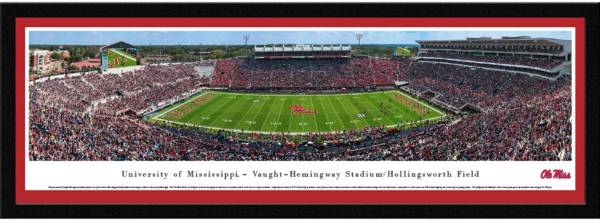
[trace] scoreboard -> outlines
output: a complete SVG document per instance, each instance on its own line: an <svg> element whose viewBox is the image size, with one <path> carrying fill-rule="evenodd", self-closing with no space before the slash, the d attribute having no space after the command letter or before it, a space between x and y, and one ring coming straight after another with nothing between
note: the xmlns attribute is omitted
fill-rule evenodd
<svg viewBox="0 0 600 221"><path fill-rule="evenodd" d="M407 48L397 47L395 51L394 52L394 56L405 57L407 57L411 55L411 53L409 49Z"/></svg>
<svg viewBox="0 0 600 221"><path fill-rule="evenodd" d="M139 48L125 42L120 41L115 43L103 46L99 48L101 58L100 71L103 72L108 70L112 68L119 68L131 66L140 65L140 52L141 52Z"/></svg>
<svg viewBox="0 0 600 221"><path fill-rule="evenodd" d="M107 54L103 52L101 52L101 71L103 72L108 70L109 59Z"/></svg>

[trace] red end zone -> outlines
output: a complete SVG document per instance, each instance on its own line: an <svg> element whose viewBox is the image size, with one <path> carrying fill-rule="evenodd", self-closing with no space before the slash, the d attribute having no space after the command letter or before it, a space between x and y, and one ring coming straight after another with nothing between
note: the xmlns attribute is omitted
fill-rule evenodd
<svg viewBox="0 0 600 221"><path fill-rule="evenodd" d="M22 204L585 204L585 126L585 61L585 30L583 18L16 18L16 84L15 88L16 108L15 134L16 144L16 204ZM25 58L25 27L133 27L137 27L575 27L576 52L575 57L576 80L574 84L576 96L576 153L576 190L572 191L388 191L270 191L52 191L25 191L25 129Z"/></svg>

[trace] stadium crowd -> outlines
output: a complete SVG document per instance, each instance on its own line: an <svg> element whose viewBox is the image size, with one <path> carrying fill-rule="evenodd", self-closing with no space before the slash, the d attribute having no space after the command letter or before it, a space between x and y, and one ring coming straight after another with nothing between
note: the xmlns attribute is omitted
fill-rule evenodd
<svg viewBox="0 0 600 221"><path fill-rule="evenodd" d="M424 62L418 62L414 72L409 74L408 80L411 83L409 87L414 91L419 92L430 90L440 95L439 100L444 101L455 107L460 107L468 103L473 103L485 109L496 108L508 99L521 96L535 96L556 90L561 84L552 83L550 81L524 75L483 69L443 64L439 64ZM557 81L562 83L562 78Z"/></svg>
<svg viewBox="0 0 600 221"><path fill-rule="evenodd" d="M362 58L342 59L307 59L261 60L236 58L220 60L216 64L214 76L211 83L216 86L225 86L235 88L319 88L362 87L380 85L392 85L395 80L408 71L411 59L388 59L382 58L360 57Z"/></svg>
<svg viewBox="0 0 600 221"><path fill-rule="evenodd" d="M237 59L228 59L217 61L212 81L213 85L240 87L300 87L330 85L341 87L348 85L371 85L396 79L403 79L410 82L410 89L419 93L430 91L436 92L429 99L460 106L469 103L481 107L481 112L453 118L441 123L415 127L400 125L396 128L368 128L349 130L342 133L316 133L292 136L281 132L266 135L237 133L196 128L187 128L166 124L151 124L131 116L115 116L115 110L130 109L137 112L146 111L164 102L175 100L210 80L194 74L192 65L147 66L142 70L120 74L90 74L79 77L49 80L30 85L30 160L37 160L571 160L571 95L570 80L562 78L554 81L504 72L470 68L451 65L420 62L409 68L408 61L397 61L390 59L359 58L350 60L330 61L245 61ZM412 71L407 74L397 72L399 68Z"/></svg>
<svg viewBox="0 0 600 221"><path fill-rule="evenodd" d="M139 112L188 92L197 89L200 85L208 83L210 78L199 76L194 72L193 65L172 65L170 66L147 66L143 69L119 74L84 74L80 76L52 79L35 83L30 86L31 100L44 105L81 112L97 112L103 114L111 114L128 109Z"/></svg>

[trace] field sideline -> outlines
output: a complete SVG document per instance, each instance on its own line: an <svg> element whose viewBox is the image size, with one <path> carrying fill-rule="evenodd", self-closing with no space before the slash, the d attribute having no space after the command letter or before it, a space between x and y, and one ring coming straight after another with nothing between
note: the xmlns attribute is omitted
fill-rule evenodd
<svg viewBox="0 0 600 221"><path fill-rule="evenodd" d="M191 97L180 103L166 108L150 117L150 121L160 121L191 126L199 126L207 128L232 130L238 132L255 132L262 133L281 132L298 133L321 132L337 132L357 128L385 126L390 127L411 123L442 118L445 114L436 108L415 99L399 91L372 92L343 94L299 95L239 93L208 91Z"/></svg>

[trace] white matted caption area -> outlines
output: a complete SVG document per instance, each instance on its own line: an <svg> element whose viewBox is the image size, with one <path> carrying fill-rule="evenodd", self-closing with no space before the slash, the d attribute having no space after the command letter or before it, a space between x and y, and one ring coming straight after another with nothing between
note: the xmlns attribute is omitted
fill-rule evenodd
<svg viewBox="0 0 600 221"><path fill-rule="evenodd" d="M464 161L460 162L422 161L405 161L401 162L383 161L356 162L340 161L289 162L227 161L165 162L154 161L132 162L99 161L91 162L54 161L28 161L26 171L26 190L247 190L305 190L310 189L347 190L521 190L575 190L575 161L538 162L534 161L506 162L498 161Z"/></svg>
<svg viewBox="0 0 600 221"><path fill-rule="evenodd" d="M250 162L228 161L162 162L156 161L134 162L129 161L123 162L108 161L94 162L52 161L31 161L27 158L29 142L26 138L25 147L25 190L145 190L152 189L169 190L278 189L302 190L313 189L402 190L419 190L423 189L448 190L574 190L576 177L575 170L575 160L554 162L526 161L517 162L497 161L408 161L395 162L387 161L334 162L328 161L304 162ZM156 30L160 29L177 30L277 30L281 31L290 30L388 30L392 31L425 30L450 31L455 30L486 30L490 31L507 30L570 31L572 54L576 54L574 28L540 28L536 27L484 28L467 28L463 27L443 28L336 28L332 27L322 28L157 28L115 28L105 27L101 30ZM29 61L28 53L29 31L56 30L71 31L96 30L100 28L26 28L26 50L24 60ZM576 113L575 108L575 86L572 85L572 113ZM29 113L29 92L26 87L25 112ZM572 159L576 159L576 140L572 139ZM572 116L572 137L575 137L575 117ZM572 82L575 82L575 65L572 65ZM25 137L29 137L29 130L25 129ZM29 120L26 115L25 123L29 126ZM574 55L571 63L577 63ZM26 74L30 66L25 66ZM561 169L562 173L554 174Z"/></svg>

